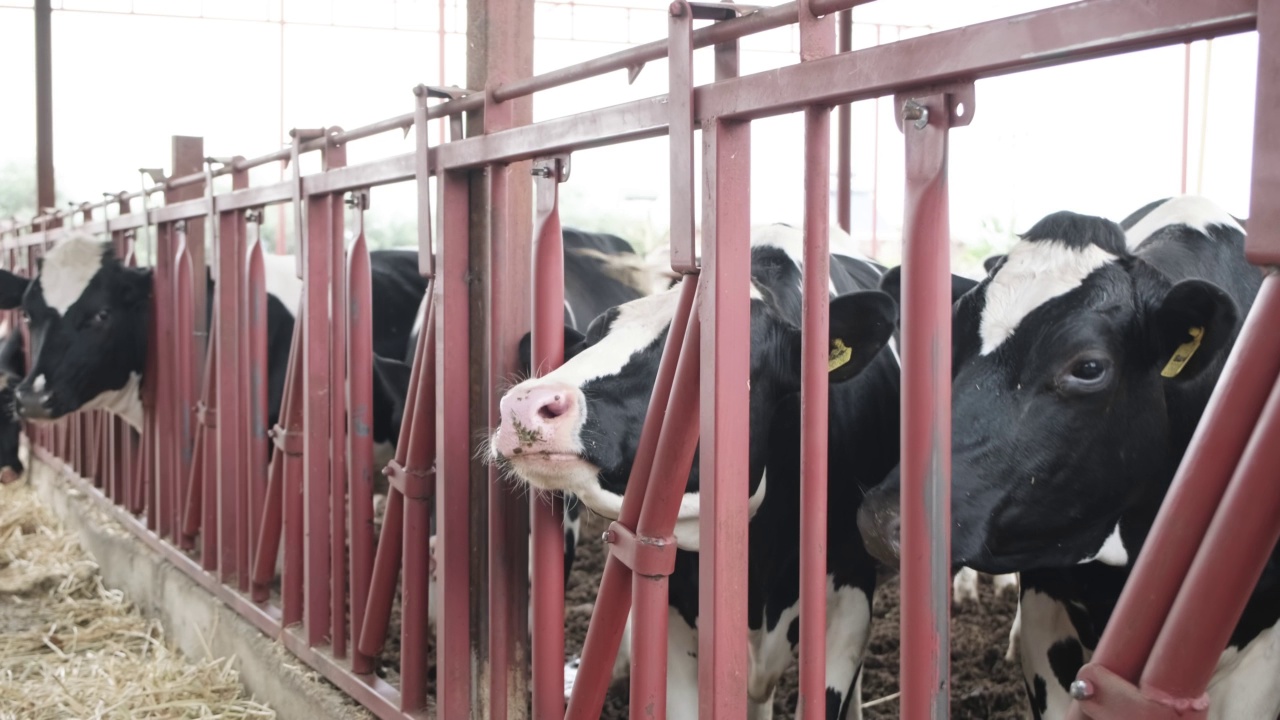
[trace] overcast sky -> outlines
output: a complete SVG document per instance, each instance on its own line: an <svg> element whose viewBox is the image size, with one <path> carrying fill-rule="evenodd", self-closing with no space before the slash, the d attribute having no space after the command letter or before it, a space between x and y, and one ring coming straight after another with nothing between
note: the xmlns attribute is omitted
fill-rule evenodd
<svg viewBox="0 0 1280 720"><path fill-rule="evenodd" d="M70 198L97 200L102 191L137 188L137 167L166 164L171 133L203 135L208 154L258 155L281 147L283 129L327 125L357 126L412 109L411 88L418 82L464 84L463 5L445 0L444 71L440 66L440 9L434 0L54 0L54 12L55 155L59 189ZM974 123L952 133L952 232L960 241L981 237L984 222L998 221L1020 232L1048 212L1066 208L1119 218L1153 199L1178 192L1181 178L1184 47L1180 46L980 82ZM1189 189L1208 195L1238 215L1247 215L1257 37L1251 33L1192 46ZM573 5L538 1L536 71L544 71L666 35L666 0L590 1ZM576 154L571 196L573 202L637 208L665 230L667 182L666 138ZM868 234L869 192L877 190L881 235L896 236L902 217L902 141L888 101L860 103L854 110L855 225ZM7 100L0 122L0 164L34 156L34 71L30 0L0 0L0 96ZM753 221L799 221L802 171L799 115L756 122L753 131ZM856 46L875 44L878 22L881 41L1058 4L1040 1L885 0L855 9ZM629 87L622 72L539 96L534 113L546 118L666 92L666 63L655 62ZM796 61L794 31L783 29L744 41L743 72L754 72ZM356 144L348 151L351 163L411 150L413 144L396 135ZM382 211L413 217L410 192L383 192ZM710 80L709 55L703 54L698 81ZM149 17L130 12L205 15L191 18ZM273 181L279 171L274 165L258 176ZM878 121L878 170L873 173Z"/></svg>

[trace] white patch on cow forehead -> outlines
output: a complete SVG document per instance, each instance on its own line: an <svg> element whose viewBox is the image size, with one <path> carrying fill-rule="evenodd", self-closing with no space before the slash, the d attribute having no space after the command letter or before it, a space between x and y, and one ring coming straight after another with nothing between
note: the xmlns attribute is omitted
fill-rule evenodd
<svg viewBox="0 0 1280 720"><path fill-rule="evenodd" d="M102 266L105 244L83 235L75 235L54 246L45 256L39 275L39 281L46 306L62 315L81 297L90 282Z"/></svg>
<svg viewBox="0 0 1280 720"><path fill-rule="evenodd" d="M1171 198L1151 211L1126 232L1126 241L1128 248L1133 249L1163 228L1174 225L1185 225L1204 233L1211 226L1220 225L1235 229L1243 234L1245 230L1228 212L1210 200L1201 196L1191 195L1184 195Z"/></svg>
<svg viewBox="0 0 1280 720"><path fill-rule="evenodd" d="M540 381L562 383L579 388L592 379L616 375L623 369L634 353L651 345L671 323L678 303L679 287L658 294L637 299L618 307L618 314L610 325L608 333L603 339L550 373L525 382L536 386Z"/></svg>
<svg viewBox="0 0 1280 720"><path fill-rule="evenodd" d="M265 290L277 298L285 307L293 317L297 319L303 288L302 281L297 275L296 256L263 253Z"/></svg>
<svg viewBox="0 0 1280 720"><path fill-rule="evenodd" d="M986 288L986 301L980 324L981 355L989 354L1011 336L1024 318L1044 303L1077 287L1094 271L1116 260L1116 256L1095 245L1076 249L1054 239L1018 242L1008 254L1006 260Z"/></svg>

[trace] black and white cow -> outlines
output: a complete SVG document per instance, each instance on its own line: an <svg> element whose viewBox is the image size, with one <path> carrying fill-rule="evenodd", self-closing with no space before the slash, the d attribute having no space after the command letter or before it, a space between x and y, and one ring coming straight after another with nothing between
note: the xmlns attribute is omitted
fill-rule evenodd
<svg viewBox="0 0 1280 720"><path fill-rule="evenodd" d="M491 437L491 453L513 476L537 489L572 493L602 517L617 518L679 290L671 290L625 304L595 319L582 339L567 335L566 363L554 371L516 386L501 400L502 422ZM751 257L750 507L748 611L750 652L749 700L753 717L769 717L776 682L790 665L798 634L799 540L799 372L802 267L800 230L775 224L753 230ZM868 633L876 567L846 520L858 506L864 489L880 481L896 462L898 447L899 366L892 345L896 309L890 297L876 289L883 269L869 261L834 255L831 261L831 335L853 351L847 363L831 372L828 547L827 716L858 717L860 704L856 687ZM679 551L671 582L668 652L668 717L697 716L697 664L699 465L695 459L675 530Z"/></svg>
<svg viewBox="0 0 1280 720"><path fill-rule="evenodd" d="M1036 718L1062 718L1070 702L1067 688L1095 648L1258 289L1262 273L1244 259L1244 231L1237 220L1204 198L1185 196L1150 204L1120 223L1061 211L1038 222L1006 255L989 264L989 276L953 307L953 360L952 561L986 572L1021 571L1019 656ZM1273 720L1280 710L1280 555L1274 551L1209 685L1212 719ZM897 562L897 470L864 503L857 519L870 549L885 562Z"/></svg>
<svg viewBox="0 0 1280 720"><path fill-rule="evenodd" d="M153 275L151 268L131 268L123 265L110 246L86 236L73 236L52 247L42 259L37 277L23 281L22 310L30 329L33 365L15 392L20 416L33 421L54 420L80 410L101 409L120 416L140 430L143 418L140 390L146 359ZM420 301L426 284L418 274L416 252L378 251L372 252L374 351L404 354L413 314ZM278 418L292 334L302 288L293 257L264 255L268 298L268 422L274 424ZM209 308L213 305L213 281L207 281Z"/></svg>
<svg viewBox="0 0 1280 720"><path fill-rule="evenodd" d="M647 269L626 241L614 235L585 232L570 228L563 228L565 289L564 314L567 334L580 338L590 320L609 309L645 295L651 284ZM392 449L400 432L411 369L408 363L375 354L374 439ZM567 584L579 541L580 507L571 495L566 499L564 524L565 532L565 580ZM527 335L518 349L522 376L530 373L530 349ZM412 357L421 321L420 315L415 323L408 358ZM432 613L439 603L431 603ZM434 555L434 538L430 549ZM438 586L433 582L432 591Z"/></svg>
<svg viewBox="0 0 1280 720"><path fill-rule="evenodd" d="M0 484L12 483L22 477L24 467L20 457L20 445L21 421L17 414L15 402L15 390L25 373L25 358L23 336L20 328L10 326L6 320L0 328L0 401ZM25 281L21 278L0 269L0 309L11 309L19 306Z"/></svg>

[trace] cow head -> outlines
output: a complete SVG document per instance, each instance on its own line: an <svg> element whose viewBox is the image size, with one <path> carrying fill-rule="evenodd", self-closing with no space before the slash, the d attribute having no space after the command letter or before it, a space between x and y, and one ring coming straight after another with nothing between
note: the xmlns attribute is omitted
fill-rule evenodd
<svg viewBox="0 0 1280 720"><path fill-rule="evenodd" d="M953 306L952 467L952 562L992 573L1067 566L1093 560L1124 566L1129 560L1121 532L1121 516L1152 499L1151 490L1170 475L1175 443L1166 406L1170 397L1199 380L1211 383L1237 325L1237 306L1220 288L1198 279L1176 282L1129 250L1121 225L1099 218L1060 211L1038 222L1005 256L988 265L988 276ZM886 564L897 565L900 478L897 469L865 499L857 518L869 550ZM1207 235L1200 242L1224 242L1223 238ZM1224 213L1222 222L1240 228Z"/></svg>
<svg viewBox="0 0 1280 720"><path fill-rule="evenodd" d="M0 330L0 335L4 338L0 345L0 484L6 484L21 478L24 468L19 454L20 446L21 421L17 414L14 391L17 385L21 382L25 365L22 334L19 328L10 326L7 319ZM0 310L11 310L19 307L28 283L26 279L4 270L0 270Z"/></svg>
<svg viewBox="0 0 1280 720"><path fill-rule="evenodd" d="M518 481L538 490L571 492L600 515L617 517L638 445L660 361L680 291L675 289L622 304L595 318L584 336L566 329L565 364L547 374L523 381L501 397L501 422L492 435L489 454ZM800 291L800 267L778 248L760 245L752 249L752 299L750 303L750 346L741 349L750 354L750 482L753 510L763 498L762 476L772 414L782 398L799 390L801 334L797 326ZM844 363L830 373L832 382L844 382L857 375L882 350L893 332L896 308L890 296L875 290L851 293L832 299L830 306L830 342L841 341ZM694 462L679 519L694 521L683 536L678 524L677 539L686 549L697 549L693 534L698 510L699 466Z"/></svg>
<svg viewBox="0 0 1280 720"><path fill-rule="evenodd" d="M85 237L72 237L53 247L41 261L39 274L26 285L21 304L30 332L33 363L28 375L16 388L17 411L23 418L35 421L53 420L82 409L103 409L118 413L137 427L142 421L138 392L145 361L152 275L149 270L124 267L108 245Z"/></svg>

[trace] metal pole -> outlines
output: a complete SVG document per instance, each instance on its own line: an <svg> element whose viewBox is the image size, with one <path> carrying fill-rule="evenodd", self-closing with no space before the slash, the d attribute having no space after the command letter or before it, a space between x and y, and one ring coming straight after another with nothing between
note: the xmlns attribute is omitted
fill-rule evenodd
<svg viewBox="0 0 1280 720"><path fill-rule="evenodd" d="M746 448L749 431L749 401L744 389L749 383L749 357L741 351L750 341L749 288L750 252L750 123L713 119L703 125L703 289L700 294L701 348L701 409L699 607L698 645L699 717L712 720L738 720L746 716L747 649L744 634L746 626L747 558L741 544L748 534L749 460Z"/></svg>
<svg viewBox="0 0 1280 720"><path fill-rule="evenodd" d="M839 227L847 233L851 233L852 165L851 105L846 103L837 107L837 216ZM838 52L849 52L852 48L852 10L845 10L838 13L839 23Z"/></svg>
<svg viewBox="0 0 1280 720"><path fill-rule="evenodd" d="M902 346L901 553L901 660L902 718L949 718L949 688L951 385L950 365L951 353L950 250L947 169L948 129L971 117L973 93L971 84L952 93L940 92L921 97L902 94L894 100L906 138L906 209L902 273Z"/></svg>
<svg viewBox="0 0 1280 720"><path fill-rule="evenodd" d="M37 185L36 210L38 215L55 206L55 185L53 147L51 44L51 0L36 0L34 9L36 92L36 145Z"/></svg>
<svg viewBox="0 0 1280 720"><path fill-rule="evenodd" d="M801 394L800 620L800 679L798 717L808 720L821 720L826 715L826 649L827 535L828 389L830 221L829 195L830 175L830 107L814 105L805 110L804 246L803 311ZM809 0L801 0L800 23L801 61L807 62L833 54L836 42L834 17L819 18L811 14ZM841 204L847 206L847 176L841 175ZM848 156L842 147L841 168L847 173Z"/></svg>

